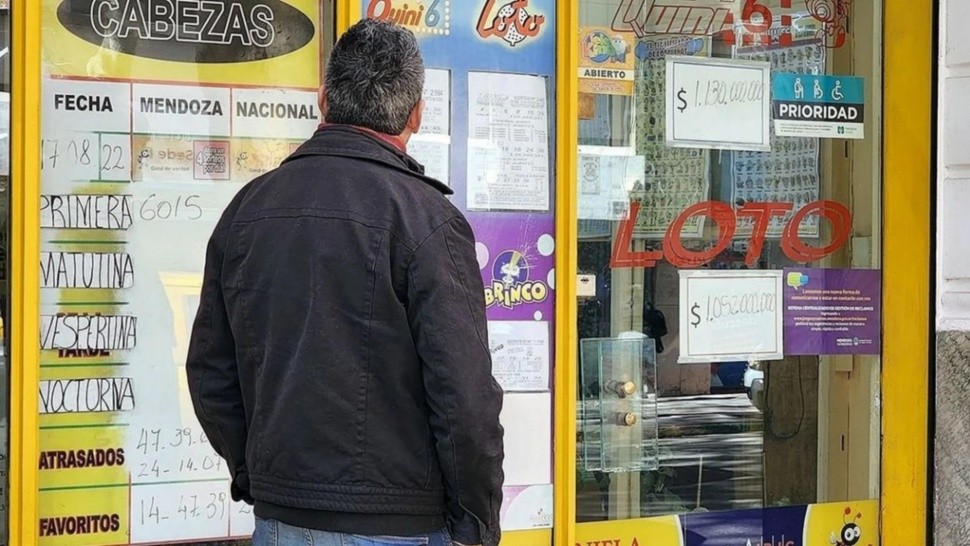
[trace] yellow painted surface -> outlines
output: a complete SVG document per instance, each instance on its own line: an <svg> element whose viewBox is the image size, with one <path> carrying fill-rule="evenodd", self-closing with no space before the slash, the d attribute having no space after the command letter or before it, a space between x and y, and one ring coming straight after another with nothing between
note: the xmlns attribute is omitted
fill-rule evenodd
<svg viewBox="0 0 970 546"><path fill-rule="evenodd" d="M578 260L577 205L578 121L579 11L576 1L560 0L557 5L557 40L558 48L556 73L557 91L556 207L556 306L557 314L555 323L556 357L554 391L554 455L554 544L572 546L575 542L576 498L576 427L578 378L576 281Z"/></svg>
<svg viewBox="0 0 970 546"><path fill-rule="evenodd" d="M89 546L91 542L91 527L97 527L99 540L106 544L127 544L130 525L129 514L129 493L127 481L101 483L99 489L51 488L41 491L40 496L43 508L40 514L38 529L43 535L44 543L54 546ZM99 514L99 517L78 516L77 506L84 506L87 514Z"/></svg>
<svg viewBox="0 0 970 546"><path fill-rule="evenodd" d="M501 546L547 546L551 544L552 538L552 529L539 529L541 530L520 531L508 532L504 533L501 542Z"/></svg>
<svg viewBox="0 0 970 546"><path fill-rule="evenodd" d="M879 501L875 500L812 505L808 509L803 540L804 546L832 546L831 537L839 538L841 527L847 523L855 523L861 533L859 545L872 545L879 544Z"/></svg>
<svg viewBox="0 0 970 546"><path fill-rule="evenodd" d="M40 58L40 3L34 1L12 3L12 26L11 50L13 79L11 93L11 223L9 275L11 282L11 325L9 329L11 353L7 358L10 368L10 421L9 544L31 546L37 543L38 483L38 439L39 307L39 284L40 132Z"/></svg>
<svg viewBox="0 0 970 546"><path fill-rule="evenodd" d="M584 523L576 525L575 544L581 546L679 546L683 544L682 531L678 516L626 520L611 522Z"/></svg>
<svg viewBox="0 0 970 546"><path fill-rule="evenodd" d="M337 0L336 12L337 38L351 26L360 19L362 12L362 5L361 0Z"/></svg>
<svg viewBox="0 0 970 546"><path fill-rule="evenodd" d="M884 546L906 546L926 543L927 513L928 385L930 324L930 200L932 152L930 142L932 134L931 107L933 99L932 86L933 2L929 0L885 0L884 103L885 126L883 148L884 203L883 260L885 305L883 321L882 408L883 430L882 461L882 533Z"/></svg>

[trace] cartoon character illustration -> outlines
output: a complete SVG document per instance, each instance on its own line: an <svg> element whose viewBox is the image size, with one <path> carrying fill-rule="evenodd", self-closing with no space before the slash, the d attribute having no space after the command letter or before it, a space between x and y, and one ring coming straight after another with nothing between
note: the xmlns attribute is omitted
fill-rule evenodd
<svg viewBox="0 0 970 546"><path fill-rule="evenodd" d="M502 280L506 286L511 286L519 276L521 273L521 269L515 261L511 261L501 266L501 272L503 273Z"/></svg>
<svg viewBox="0 0 970 546"><path fill-rule="evenodd" d="M626 62L626 56L628 49L628 45L625 40L621 37L617 36L612 39L612 43L614 52L614 57L617 62L622 63Z"/></svg>
<svg viewBox="0 0 970 546"><path fill-rule="evenodd" d="M862 532L860 527L856 522L862 517L861 513L857 514L850 523L846 519L852 512L851 507L846 507L843 518L843 526L838 536L832 531L829 540L833 546L856 546L860 541L862 537Z"/></svg>
<svg viewBox="0 0 970 546"><path fill-rule="evenodd" d="M806 8L811 16L824 25L818 32L816 37L822 40L827 48L834 49L842 47L846 43L848 32L848 21L851 5L851 0L805 0Z"/></svg>
<svg viewBox="0 0 970 546"><path fill-rule="evenodd" d="M512 250L501 253L496 259L493 271L493 278L500 280L506 287L510 287L528 281L529 267L529 263L523 254L517 251Z"/></svg>
<svg viewBox="0 0 970 546"><path fill-rule="evenodd" d="M138 160L139 166L144 168L149 161L151 157L153 152L149 147L140 151L138 155Z"/></svg>
<svg viewBox="0 0 970 546"><path fill-rule="evenodd" d="M610 37L608 34L602 31L593 31L586 36L583 42L583 46L586 58L596 63L615 62L622 63L626 63L626 56L630 49L625 39L621 36Z"/></svg>

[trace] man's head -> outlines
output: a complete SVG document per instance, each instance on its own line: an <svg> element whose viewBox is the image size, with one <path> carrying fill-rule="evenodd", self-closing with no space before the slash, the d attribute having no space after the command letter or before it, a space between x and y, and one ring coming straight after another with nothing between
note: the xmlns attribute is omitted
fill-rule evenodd
<svg viewBox="0 0 970 546"><path fill-rule="evenodd" d="M353 125L392 135L399 135L406 140L419 129L423 107L421 98L424 82L424 66L416 38L410 31L398 25L373 19L365 19L350 28L337 42L330 57L321 94L321 111L326 122Z"/></svg>

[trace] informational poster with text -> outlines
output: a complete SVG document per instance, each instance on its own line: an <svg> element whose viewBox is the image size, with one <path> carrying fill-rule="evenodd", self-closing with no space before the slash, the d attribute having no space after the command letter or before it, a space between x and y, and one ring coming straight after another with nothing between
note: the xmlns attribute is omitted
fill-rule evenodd
<svg viewBox="0 0 970 546"><path fill-rule="evenodd" d="M881 354L881 271L868 269L800 269L785 269L784 305L785 353L791 355Z"/></svg>
<svg viewBox="0 0 970 546"><path fill-rule="evenodd" d="M317 95L321 72L320 3L316 0L231 1L217 11L203 2L145 2L76 2L39 0L42 9L43 43L41 174L41 276L39 517L38 528L41 545L181 544L249 537L255 526L251 507L231 499L229 471L197 423L187 389L184 366L192 322L198 305L207 240L224 209L243 184L281 164L321 123Z"/></svg>

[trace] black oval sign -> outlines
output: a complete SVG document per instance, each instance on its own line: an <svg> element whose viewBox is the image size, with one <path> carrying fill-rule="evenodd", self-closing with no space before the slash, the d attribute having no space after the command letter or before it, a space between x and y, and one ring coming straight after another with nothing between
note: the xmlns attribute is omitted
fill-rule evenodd
<svg viewBox="0 0 970 546"><path fill-rule="evenodd" d="M197 63L240 63L274 58L300 49L312 40L316 32L314 24L304 13L280 0L62 0L57 13L61 25L78 37L95 45L130 55L158 60Z"/></svg>

